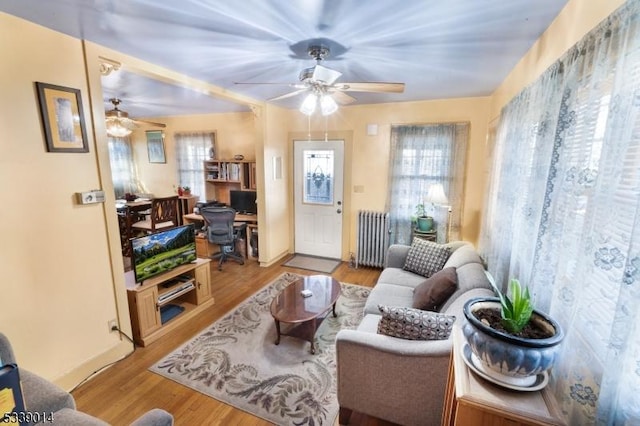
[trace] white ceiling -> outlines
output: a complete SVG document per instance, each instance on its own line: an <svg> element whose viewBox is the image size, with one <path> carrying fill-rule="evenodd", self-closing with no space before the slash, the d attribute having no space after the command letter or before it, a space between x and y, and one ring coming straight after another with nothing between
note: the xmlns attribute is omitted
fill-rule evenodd
<svg viewBox="0 0 640 426"><path fill-rule="evenodd" d="M322 64L344 73L338 82L404 82L406 90L401 94L350 93L361 104L490 95L568 2L566 0L368 0L67 0L0 0L0 10L81 39L85 39L118 51L259 100L265 100L292 91L286 83L297 83L300 70L316 64L307 54L308 45L320 41L331 48L331 56ZM198 93L121 71L105 80L105 99L119 96L123 101L120 107L135 117L155 117L169 115L248 110L243 106L210 98ZM300 96L273 102L287 108L296 107L301 101ZM284 83L274 85L234 84L238 83Z"/></svg>

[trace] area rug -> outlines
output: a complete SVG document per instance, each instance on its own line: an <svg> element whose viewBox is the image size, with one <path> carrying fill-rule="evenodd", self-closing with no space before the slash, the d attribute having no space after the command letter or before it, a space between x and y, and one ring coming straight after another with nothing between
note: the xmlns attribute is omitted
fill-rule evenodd
<svg viewBox="0 0 640 426"><path fill-rule="evenodd" d="M341 261L334 259L310 256L306 255L297 254L282 265L285 266L330 274L340 265Z"/></svg>
<svg viewBox="0 0 640 426"><path fill-rule="evenodd" d="M356 285L341 283L341 293L336 306L337 318L329 315L316 332L316 355L310 354L310 343L294 337L282 336L280 344L275 346L276 333L273 319L269 310L272 299L281 290L301 276L285 272L276 280L254 294L194 338L149 368L153 372L278 425L334 425L338 410L336 391L335 339L338 330L354 328L360 323L365 302L369 294L369 288Z"/></svg>

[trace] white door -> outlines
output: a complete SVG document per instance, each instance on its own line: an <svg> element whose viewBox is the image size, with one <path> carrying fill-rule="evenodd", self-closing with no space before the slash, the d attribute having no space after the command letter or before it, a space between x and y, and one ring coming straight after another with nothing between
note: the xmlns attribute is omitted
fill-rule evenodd
<svg viewBox="0 0 640 426"><path fill-rule="evenodd" d="M295 253L340 259L342 254L343 169L344 155L344 141L340 140L320 141L307 141L295 140L294 145L294 167L295 247Z"/></svg>

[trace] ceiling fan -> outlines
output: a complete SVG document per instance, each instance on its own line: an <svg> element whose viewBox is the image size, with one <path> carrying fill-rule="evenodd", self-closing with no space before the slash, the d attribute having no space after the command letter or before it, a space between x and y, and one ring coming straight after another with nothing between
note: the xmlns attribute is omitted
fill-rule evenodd
<svg viewBox="0 0 640 426"><path fill-rule="evenodd" d="M302 70L299 75L300 82L286 85L297 89L288 93L268 99L266 101L276 101L307 93L306 97L300 108L303 113L311 115L315 109L315 105L319 102L323 115L328 115L334 112L337 108L336 102L343 105L354 103L356 99L344 92L402 93L404 89L404 83L378 82L348 82L342 83L336 82L343 73L321 65L322 61L330 55L330 48L322 45L310 45L307 53L316 60L316 65ZM235 83L239 84L282 84L280 83Z"/></svg>
<svg viewBox="0 0 640 426"><path fill-rule="evenodd" d="M133 130L139 126L139 123L144 123L158 127L164 128L166 125L162 123L158 123L139 119L134 119L130 118L128 113L119 109L118 106L121 102L121 100L117 98L112 98L108 100L115 106L112 110L106 111L105 115L106 117L106 126L108 135L114 137L124 137L129 135Z"/></svg>

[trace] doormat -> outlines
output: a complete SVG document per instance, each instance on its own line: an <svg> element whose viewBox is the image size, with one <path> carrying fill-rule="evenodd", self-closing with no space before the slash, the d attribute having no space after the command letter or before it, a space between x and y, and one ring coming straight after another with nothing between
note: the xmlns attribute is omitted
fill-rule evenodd
<svg viewBox="0 0 640 426"><path fill-rule="evenodd" d="M284 335L279 344L275 346L276 332L274 322L270 312L271 301L285 287L302 276L286 272L190 340L149 368L153 372L237 408L278 425L325 426L337 424L336 419L338 412L335 351L336 335L341 329L355 329L363 317L363 308L371 289L357 285L341 283L341 293L336 305L337 318L329 314L315 334L316 354L310 354L308 341Z"/></svg>
<svg viewBox="0 0 640 426"><path fill-rule="evenodd" d="M284 266L320 272L328 274L332 273L340 264L341 260L311 256L305 255L297 254L281 266Z"/></svg>

